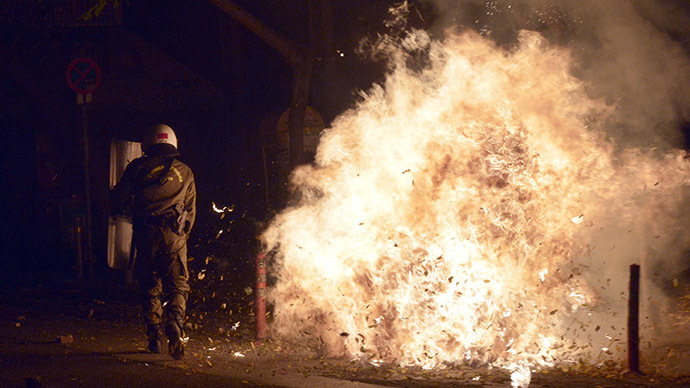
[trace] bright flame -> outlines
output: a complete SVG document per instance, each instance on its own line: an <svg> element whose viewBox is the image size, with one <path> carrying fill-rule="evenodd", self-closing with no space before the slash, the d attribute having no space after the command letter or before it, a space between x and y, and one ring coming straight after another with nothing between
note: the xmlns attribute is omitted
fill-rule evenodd
<svg viewBox="0 0 690 388"><path fill-rule="evenodd" d="M511 374L511 388L528 388L531 378L531 372L527 366L523 365L511 365L510 369L514 371Z"/></svg>
<svg viewBox="0 0 690 388"><path fill-rule="evenodd" d="M227 206L222 206L224 207L220 208L212 201L212 210L217 213L223 213L228 212L228 213L233 211L234 209L234 205L228 208Z"/></svg>
<svg viewBox="0 0 690 388"><path fill-rule="evenodd" d="M428 51L429 67L418 72L403 65L408 56L401 50L390 54L399 61L383 85L372 87L356 109L344 112L322 136L314 166L302 166L293 173L292 184L301 194L301 202L278 215L262 237L268 249L275 250L273 273L279 278L269 295L275 307L274 335L323 343L329 354L425 368L472 361L508 368L514 387L529 385L531 367L573 362L592 353L591 338L603 339L604 331L576 335L596 304L605 306L595 280L582 274L596 247L588 245L609 226L635 224L648 231L668 226L684 185L688 183L688 164L680 153L658 157L641 150L618 153L599 131L613 108L588 97L581 82L569 74L570 58L567 50L548 46L536 32L521 32L519 47L507 51L474 33L449 34L443 42L432 41L422 31L412 32L403 45L407 51ZM587 306L591 307L583 318L578 315Z"/></svg>

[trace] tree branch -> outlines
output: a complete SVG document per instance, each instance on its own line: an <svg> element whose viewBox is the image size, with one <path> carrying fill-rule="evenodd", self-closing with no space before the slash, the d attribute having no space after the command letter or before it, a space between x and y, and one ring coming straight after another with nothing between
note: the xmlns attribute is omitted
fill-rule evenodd
<svg viewBox="0 0 690 388"><path fill-rule="evenodd" d="M294 42L280 35L257 19L250 14L238 5L228 0L212 0L210 1L239 23L248 29L269 45L275 49L283 55L288 63L294 66L306 59L302 49Z"/></svg>

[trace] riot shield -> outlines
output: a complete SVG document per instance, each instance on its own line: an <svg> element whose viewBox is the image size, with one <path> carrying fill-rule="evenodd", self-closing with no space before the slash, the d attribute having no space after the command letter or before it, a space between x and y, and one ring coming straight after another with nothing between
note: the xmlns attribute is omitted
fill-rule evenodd
<svg viewBox="0 0 690 388"><path fill-rule="evenodd" d="M130 258L132 243L132 225L130 216L109 216L108 233L108 247L107 251L108 267L115 269L129 269ZM111 139L110 166L110 188L112 189L122 176L127 165L133 160L142 156L141 143L115 139Z"/></svg>

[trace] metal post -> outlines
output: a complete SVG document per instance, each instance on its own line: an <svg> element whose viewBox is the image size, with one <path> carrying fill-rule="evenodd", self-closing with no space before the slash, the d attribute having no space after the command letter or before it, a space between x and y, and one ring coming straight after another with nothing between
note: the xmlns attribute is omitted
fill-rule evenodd
<svg viewBox="0 0 690 388"><path fill-rule="evenodd" d="M86 249L84 258L87 264L88 274L90 280L93 276L92 223L91 192L90 188L89 163L89 147L88 132L87 109L87 104L81 104L82 108L83 141L84 157L84 173L85 191L86 213L86 223L85 227Z"/></svg>
<svg viewBox="0 0 690 388"><path fill-rule="evenodd" d="M628 367L630 372L640 374L639 363L639 294L640 266L636 264L631 264L630 269L628 319Z"/></svg>
<svg viewBox="0 0 690 388"><path fill-rule="evenodd" d="M265 254L259 253L256 257L256 308L257 338L261 340L265 339L267 330L266 315L266 263Z"/></svg>

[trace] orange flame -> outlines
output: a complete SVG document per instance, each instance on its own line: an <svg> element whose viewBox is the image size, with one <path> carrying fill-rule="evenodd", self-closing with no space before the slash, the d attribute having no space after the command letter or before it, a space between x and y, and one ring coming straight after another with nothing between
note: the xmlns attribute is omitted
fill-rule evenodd
<svg viewBox="0 0 690 388"><path fill-rule="evenodd" d="M622 301L610 300L597 289L609 272L596 270L601 264L599 253L607 249L600 236L617 239L621 228L631 228L635 249L627 260L635 260L655 242L647 233L677 225L673 214L690 175L689 167L681 152L658 156L643 150L617 152L601 131L614 107L588 97L581 82L570 74L571 61L568 50L549 46L536 32L522 32L517 46L509 51L474 33L451 33L442 41L431 41L424 32L414 31L401 45L408 51L422 50L428 54L430 65L420 72L405 67L406 51L395 52L397 63L382 85L373 86L355 109L342 113L322 136L314 165L300 167L293 173L292 184L301 194L301 202L278 215L262 237L267 247L276 251L274 270L279 279L268 295L275 307L274 336L320 340L329 353L372 362L429 367L470 362L489 364L513 370L513 386L529 385L530 369L602 356L601 347L623 339L625 332L585 328L594 318L624 327L623 312L612 318L610 309L619 309ZM615 293L625 290L619 281Z"/></svg>

